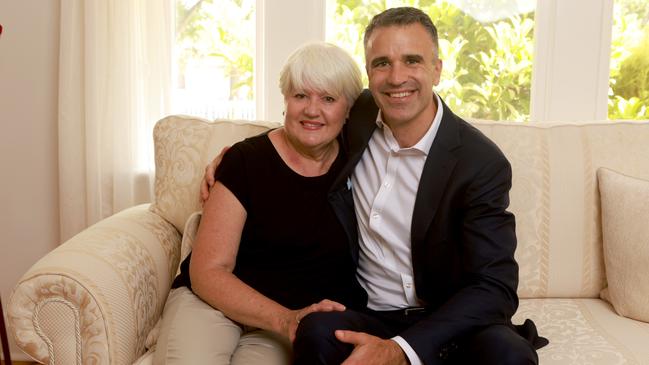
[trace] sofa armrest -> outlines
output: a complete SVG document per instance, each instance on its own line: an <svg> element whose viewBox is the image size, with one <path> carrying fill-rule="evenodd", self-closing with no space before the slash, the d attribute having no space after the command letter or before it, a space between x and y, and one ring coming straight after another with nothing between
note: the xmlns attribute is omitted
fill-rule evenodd
<svg viewBox="0 0 649 365"><path fill-rule="evenodd" d="M37 361L49 364L131 364L144 352L146 336L156 323L163 309L179 259L181 237L175 227L148 209L148 205L141 205L121 212L88 228L49 253L28 270L14 289L8 305L8 323L17 345Z"/></svg>

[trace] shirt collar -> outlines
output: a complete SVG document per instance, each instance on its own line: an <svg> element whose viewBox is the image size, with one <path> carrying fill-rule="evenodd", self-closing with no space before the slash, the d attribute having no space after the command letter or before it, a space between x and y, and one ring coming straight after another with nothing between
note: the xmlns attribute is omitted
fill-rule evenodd
<svg viewBox="0 0 649 365"><path fill-rule="evenodd" d="M410 151L417 150L427 155L433 143L439 129L442 120L443 110L441 99L435 92L433 94L437 103L437 110L431 125L422 138L414 145L412 147L404 148L399 147L388 125L383 122L381 110L379 110L376 120L377 127L382 130L390 148L391 149L396 152L403 151Z"/></svg>

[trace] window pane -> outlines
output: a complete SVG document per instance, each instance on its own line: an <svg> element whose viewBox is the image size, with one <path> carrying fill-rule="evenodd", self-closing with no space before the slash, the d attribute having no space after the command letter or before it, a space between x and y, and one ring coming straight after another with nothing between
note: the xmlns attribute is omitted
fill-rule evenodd
<svg viewBox="0 0 649 365"><path fill-rule="evenodd" d="M535 0L496 0L486 1L464 0L403 0L399 1L381 0L327 0L327 40L337 44L351 52L360 64L364 66L362 41L364 29L372 16L390 7L403 6L413 6L421 9L430 16L438 29L440 41L440 57L443 61L443 71L441 83L436 89L450 107L458 114L465 117L495 120L529 120L533 45Z"/></svg>
<svg viewBox="0 0 649 365"><path fill-rule="evenodd" d="M609 97L609 106L608 111L609 119L649 119L649 3L645 0L615 0L612 39Z"/></svg>
<svg viewBox="0 0 649 365"><path fill-rule="evenodd" d="M176 42L174 50L174 87L172 97L173 113L187 114L211 119L218 118L255 119L253 64L255 27L254 0L176 0Z"/></svg>

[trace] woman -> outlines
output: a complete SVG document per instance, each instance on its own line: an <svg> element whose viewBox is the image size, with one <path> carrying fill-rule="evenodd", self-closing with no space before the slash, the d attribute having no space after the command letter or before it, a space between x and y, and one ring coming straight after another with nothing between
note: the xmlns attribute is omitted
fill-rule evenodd
<svg viewBox="0 0 649 365"><path fill-rule="evenodd" d="M155 363L211 364L284 364L290 362L290 346L300 319L310 312L365 308L366 294L355 279L355 268L346 236L327 200L327 191L347 159L337 139L352 105L362 89L360 71L350 56L338 47L323 43L314 43L302 47L292 54L280 74L280 86L285 102L285 122L283 127L235 144L225 155L216 174L216 182L205 205L189 268L192 291L183 287L173 291L167 302Z"/></svg>

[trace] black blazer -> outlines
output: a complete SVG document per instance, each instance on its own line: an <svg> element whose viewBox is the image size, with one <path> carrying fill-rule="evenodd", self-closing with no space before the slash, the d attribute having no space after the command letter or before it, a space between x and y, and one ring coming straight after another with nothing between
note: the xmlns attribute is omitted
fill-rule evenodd
<svg viewBox="0 0 649 365"><path fill-rule="evenodd" d="M512 177L510 164L496 145L475 128L454 114L443 102L443 118L436 137L429 152L419 184L412 221L411 234L413 265L417 295L433 310L424 320L400 333L425 363L439 362L439 354L446 345L468 333L485 326L495 324L511 325L510 319L517 309L518 266L514 258L516 243L514 215L507 211ZM344 148L348 150L349 161L331 189L330 199L350 239L353 256L358 259L358 236L352 195L348 179L366 147L375 128L378 109L369 91L365 90L356 102L343 132Z"/></svg>

